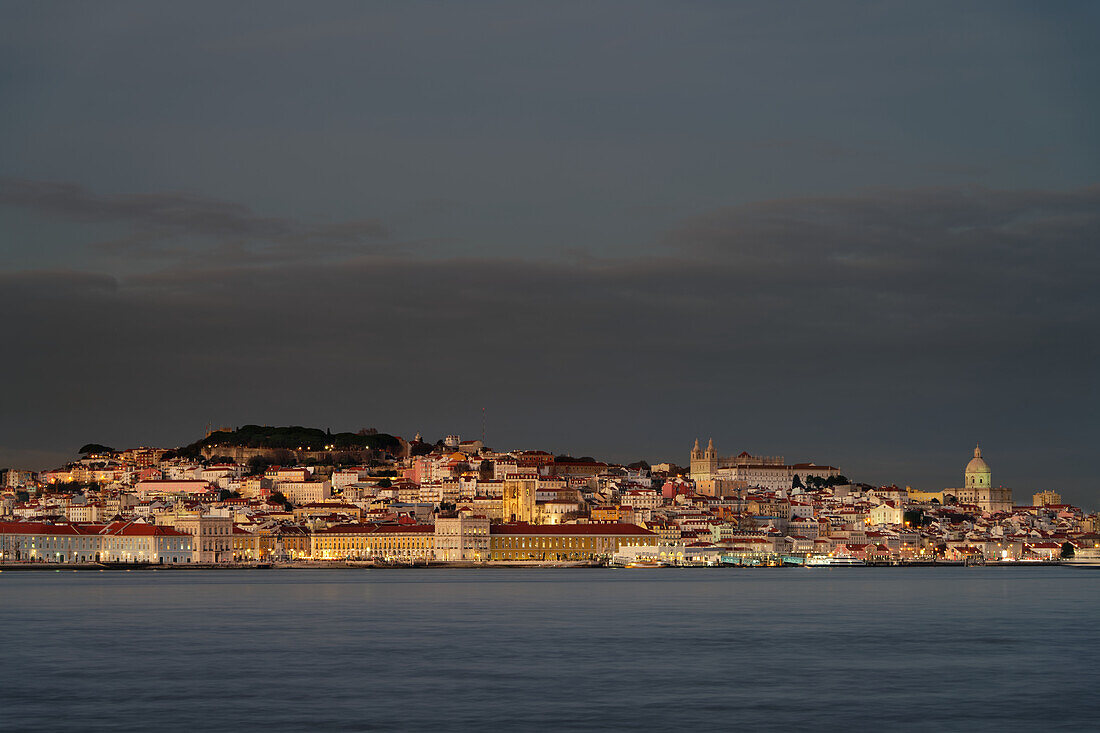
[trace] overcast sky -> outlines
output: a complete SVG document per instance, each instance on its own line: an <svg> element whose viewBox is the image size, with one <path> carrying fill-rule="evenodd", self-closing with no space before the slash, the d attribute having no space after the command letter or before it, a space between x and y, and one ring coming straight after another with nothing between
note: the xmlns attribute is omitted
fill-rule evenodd
<svg viewBox="0 0 1100 733"><path fill-rule="evenodd" d="M485 408L488 443L497 449L536 448L616 460L686 461L693 439L713 437L722 454L747 451L836 465L854 479L931 488L955 487L978 439L999 483L1016 489L1018 501L1049 487L1093 509L1100 508L1095 462L1100 404L1100 124L1100 6L1093 2L1021 3L998 1L898 3L514 3L106 3L8 2L0 6L0 377L3 385L0 466L44 468L64 462L84 443L178 445L202 437L205 427L259 423L479 437Z"/></svg>

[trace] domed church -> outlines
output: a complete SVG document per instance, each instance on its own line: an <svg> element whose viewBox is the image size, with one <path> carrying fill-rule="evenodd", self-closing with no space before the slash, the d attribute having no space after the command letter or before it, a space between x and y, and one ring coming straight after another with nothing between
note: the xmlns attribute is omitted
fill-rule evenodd
<svg viewBox="0 0 1100 733"><path fill-rule="evenodd" d="M1010 512L1013 506L1011 489L1000 487L993 487L991 480L991 470L987 462L983 459L980 445L976 445L972 458L966 466L964 474L964 487L960 489L945 489L943 494L953 494L960 503L974 504L989 512Z"/></svg>
<svg viewBox="0 0 1100 733"><path fill-rule="evenodd" d="M980 445L976 445L974 452L974 456L967 466L964 473L964 484L965 488L979 488L991 486L991 471L988 465L982 457L981 452Z"/></svg>

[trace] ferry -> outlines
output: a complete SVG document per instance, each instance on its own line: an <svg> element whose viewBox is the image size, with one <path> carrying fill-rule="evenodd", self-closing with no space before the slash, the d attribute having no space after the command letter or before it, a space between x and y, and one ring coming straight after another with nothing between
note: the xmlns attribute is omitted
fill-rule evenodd
<svg viewBox="0 0 1100 733"><path fill-rule="evenodd" d="M628 569L643 569L668 567L667 563L655 560L647 559L638 559L625 564L624 567Z"/></svg>
<svg viewBox="0 0 1100 733"><path fill-rule="evenodd" d="M804 565L807 567L835 567L866 566L866 561L849 555L839 555L835 556L823 555L812 555L807 557Z"/></svg>

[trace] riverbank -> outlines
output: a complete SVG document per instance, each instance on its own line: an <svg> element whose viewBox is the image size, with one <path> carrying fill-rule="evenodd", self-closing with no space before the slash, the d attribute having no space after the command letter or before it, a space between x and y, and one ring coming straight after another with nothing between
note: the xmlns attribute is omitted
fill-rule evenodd
<svg viewBox="0 0 1100 733"><path fill-rule="evenodd" d="M166 565L145 563L0 563L0 572L42 571L47 572L163 571L229 570L312 569L401 569L528 568L599 568L607 566L598 563L580 562L521 561L489 563L463 562L389 563L376 563L368 561L335 562L331 561L293 561L274 563L195 563Z"/></svg>
<svg viewBox="0 0 1100 733"><path fill-rule="evenodd" d="M606 568L605 564L590 562L517 561L484 563L459 561L450 562L438 561L405 564L364 561L292 561L267 563L194 563L169 565L140 563L0 563L0 572L38 571L43 572L101 572L226 570L315 569L446 569L497 568L501 569ZM857 568L930 568L964 567L964 562L885 563L850 566ZM1024 568L1042 566L1073 566L1068 564L1054 561L1040 562L990 563L968 567ZM710 569L751 570L769 567L827 570L836 568L827 566L813 567L798 565L766 566L752 566L714 565ZM652 569L673 570L688 568L698 569L709 566L663 566Z"/></svg>

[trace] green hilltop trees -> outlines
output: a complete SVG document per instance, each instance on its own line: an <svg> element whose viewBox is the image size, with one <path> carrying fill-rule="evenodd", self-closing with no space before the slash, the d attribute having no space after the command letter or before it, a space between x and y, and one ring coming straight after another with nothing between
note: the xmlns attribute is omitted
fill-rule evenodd
<svg viewBox="0 0 1100 733"><path fill-rule="evenodd" d="M246 425L231 431L221 430L212 432L203 439L178 450L180 456L196 457L206 448L231 446L235 447L315 451L355 451L369 449L396 452L400 449L400 443L396 437L388 434L363 430L357 433L347 432L334 433L322 429L297 426L274 427L270 426Z"/></svg>

